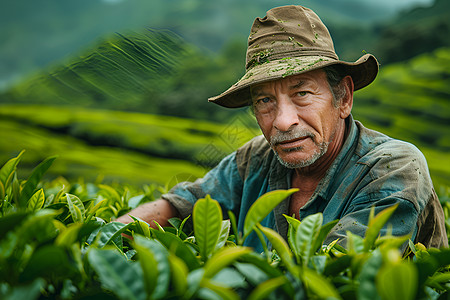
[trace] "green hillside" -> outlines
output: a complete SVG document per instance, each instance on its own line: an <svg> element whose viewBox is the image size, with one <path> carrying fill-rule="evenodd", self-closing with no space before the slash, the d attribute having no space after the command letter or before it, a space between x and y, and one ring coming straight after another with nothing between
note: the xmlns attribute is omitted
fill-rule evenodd
<svg viewBox="0 0 450 300"><path fill-rule="evenodd" d="M85 109L74 107L64 107L25 105L0 105L0 162L4 162L24 148L26 152L22 161L22 169L28 171L45 158L51 155L60 156L48 174L53 177L59 175L72 179L82 177L92 182L99 176L104 177L107 182L115 181L132 184L156 183L163 184L176 180L176 176L195 178L201 176L221 159L259 132L254 127L254 122L249 114L243 114L232 119L223 125L202 121L135 113Z"/></svg>

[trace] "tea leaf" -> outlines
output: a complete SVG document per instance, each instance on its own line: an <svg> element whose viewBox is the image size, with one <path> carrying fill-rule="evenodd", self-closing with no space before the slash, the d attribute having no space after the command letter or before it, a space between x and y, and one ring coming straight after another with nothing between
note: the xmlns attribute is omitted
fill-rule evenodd
<svg viewBox="0 0 450 300"><path fill-rule="evenodd" d="M43 206L45 201L45 197L43 189L40 189L32 196L28 202L27 207L28 210L32 212L41 209Z"/></svg>
<svg viewBox="0 0 450 300"><path fill-rule="evenodd" d="M292 189L288 190L278 190L269 192L263 195L256 200L249 209L246 217L244 223L243 231L244 235L242 241L243 242L257 224L261 222L277 205L292 194L298 191L298 189Z"/></svg>
<svg viewBox="0 0 450 300"><path fill-rule="evenodd" d="M342 299L335 287L324 277L318 274L314 271L308 268L304 268L302 274L302 278L305 285L308 290L314 295L321 299L332 298L338 299Z"/></svg>
<svg viewBox="0 0 450 300"><path fill-rule="evenodd" d="M77 241L78 234L83 225L83 223L72 223L68 225L66 229L59 234L55 241L55 245L64 247L68 246L69 247Z"/></svg>
<svg viewBox="0 0 450 300"><path fill-rule="evenodd" d="M48 170L53 163L57 156L53 156L48 158L43 161L34 169L29 177L25 183L21 192L19 203L18 203L20 207L24 207L30 198L33 194L44 173Z"/></svg>
<svg viewBox="0 0 450 300"><path fill-rule="evenodd" d="M78 222L83 223L85 219L85 208L82 202L77 196L70 194L66 193L66 197L70 213L74 222Z"/></svg>
<svg viewBox="0 0 450 300"><path fill-rule="evenodd" d="M152 235L158 240L172 253L179 257L183 258L185 264L188 266L189 270L192 270L201 267L199 261L195 255L191 250L180 238L175 235L170 233L166 233L156 230L152 230Z"/></svg>
<svg viewBox="0 0 450 300"><path fill-rule="evenodd" d="M379 251L375 250L363 265L360 273L357 278L359 285L357 292L357 299L366 300L373 300L380 299L375 283L376 276L382 264L382 256Z"/></svg>
<svg viewBox="0 0 450 300"><path fill-rule="evenodd" d="M212 198L208 195L203 199L199 199L194 206L193 212L194 232L195 238L200 250L200 254L204 261L206 261L215 248L221 232L222 218L222 211L220 206L217 201L210 199Z"/></svg>
<svg viewBox="0 0 450 300"><path fill-rule="evenodd" d="M101 206L102 206L106 203L106 199L103 199L94 206L95 207L90 208L87 210L88 214L85 220L88 221L90 221L95 214L97 213Z"/></svg>
<svg viewBox="0 0 450 300"><path fill-rule="evenodd" d="M232 289L221 286L215 283L208 279L203 278L200 285L212 291L217 294L220 298L220 299L227 300L239 300L240 298L238 294L232 290Z"/></svg>
<svg viewBox="0 0 450 300"><path fill-rule="evenodd" d="M166 248L157 241L153 240L137 235L135 238L135 243L137 243L142 247L144 247L151 251L157 263L156 267L158 275L156 285L152 295L151 296L152 299L160 299L164 297L167 293L169 287L170 279L170 265L168 259L169 254Z"/></svg>
<svg viewBox="0 0 450 300"><path fill-rule="evenodd" d="M187 278L189 271L183 259L181 259L182 256L169 255L168 258L170 266L172 279L172 282L174 286L176 295L182 296L186 292L188 287Z"/></svg>
<svg viewBox="0 0 450 300"><path fill-rule="evenodd" d="M288 241L290 248L294 251L296 251L295 244L295 238L297 230L301 222L297 219L283 214L283 215L286 219L289 225L287 236L288 237ZM294 254L298 255L300 254L296 253Z"/></svg>
<svg viewBox="0 0 450 300"><path fill-rule="evenodd" d="M203 277L211 278L217 273L228 265L235 261L240 257L251 252L251 248L241 247L228 247L214 254L208 261L204 267L205 272Z"/></svg>
<svg viewBox="0 0 450 300"><path fill-rule="evenodd" d="M142 245L141 236L136 236L133 243L133 246L137 251L139 259L138 260L143 272L143 279L145 283L145 288L148 296L152 294L157 284L158 270L158 263L155 258L151 250L146 247Z"/></svg>
<svg viewBox="0 0 450 300"><path fill-rule="evenodd" d="M283 262L291 273L295 275L297 272L295 269L295 265L292 259L293 257L292 253L290 250L288 245L284 239L275 231L269 228L264 227L260 225L257 225L260 230L264 233L273 247L277 252Z"/></svg>
<svg viewBox="0 0 450 300"><path fill-rule="evenodd" d="M378 273L376 277L376 284L381 297L388 300L401 299L409 300L415 299L418 285L418 278L417 269L409 263L403 262L404 263L385 265Z"/></svg>
<svg viewBox="0 0 450 300"><path fill-rule="evenodd" d="M87 241L88 244L91 244L95 242L96 247L101 248L111 243L133 224L131 223L125 224L118 222L112 222L106 224L98 229L93 231Z"/></svg>
<svg viewBox="0 0 450 300"><path fill-rule="evenodd" d="M228 238L230 229L230 220L223 220L222 223L220 234L215 247L214 252L216 252L222 248L225 244Z"/></svg>
<svg viewBox="0 0 450 300"><path fill-rule="evenodd" d="M375 216L369 223L368 228L367 228L364 240L364 251L366 251L370 250L373 246L377 237L378 237L380 231L394 212L395 210L398 206L398 204L397 204L385 209Z"/></svg>
<svg viewBox="0 0 450 300"><path fill-rule="evenodd" d="M295 248L297 252L300 256L303 264L305 267L308 263L309 259L314 253L316 249L313 248L313 244L314 244L318 235L322 224L323 218L322 213L316 213L305 218L301 223L296 233L295 240Z"/></svg>
<svg viewBox="0 0 450 300"><path fill-rule="evenodd" d="M335 220L326 224L321 227L316 239L315 238L314 244L312 248L315 252L316 251L322 247L323 243L331 229L337 224L339 220Z"/></svg>
<svg viewBox="0 0 450 300"><path fill-rule="evenodd" d="M92 248L88 253L88 259L90 264L99 276L102 286L111 291L121 299L138 300L145 300L147 297L144 285L142 270L137 263L127 261L125 257L114 250L103 250Z"/></svg>
<svg viewBox="0 0 450 300"><path fill-rule="evenodd" d="M20 161L22 156L25 151L26 150L22 150L17 157L13 158L9 160L4 164L0 170L0 182L2 183L5 190L7 189L10 183L13 178L13 174L15 173L17 165ZM3 199L4 195L1 199L2 201Z"/></svg>
<svg viewBox="0 0 450 300"><path fill-rule="evenodd" d="M252 292L247 299L250 300L255 300L264 299L268 297L271 293L279 287L288 282L287 278L285 276L281 276L281 277L272 278L262 283L255 288Z"/></svg>

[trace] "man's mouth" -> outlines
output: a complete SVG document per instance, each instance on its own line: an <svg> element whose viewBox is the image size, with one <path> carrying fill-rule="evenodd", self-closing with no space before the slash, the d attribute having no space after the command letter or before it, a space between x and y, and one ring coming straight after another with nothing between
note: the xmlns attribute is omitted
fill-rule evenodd
<svg viewBox="0 0 450 300"><path fill-rule="evenodd" d="M284 141L279 142L274 146L277 146L281 148L283 150L285 150L293 148L301 148L303 147L303 143L309 138L311 138L308 136L304 136L302 137L296 138Z"/></svg>

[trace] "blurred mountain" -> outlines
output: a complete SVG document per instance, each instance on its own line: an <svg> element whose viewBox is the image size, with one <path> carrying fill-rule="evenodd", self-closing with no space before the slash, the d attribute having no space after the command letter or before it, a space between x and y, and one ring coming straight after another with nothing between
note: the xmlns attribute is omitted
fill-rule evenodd
<svg viewBox="0 0 450 300"><path fill-rule="evenodd" d="M144 112L165 115L222 121L233 113L226 109L217 109L216 104L205 105L207 98L224 90L241 76L243 53L241 43L231 43L218 55L207 55L196 47L186 42L177 35L169 31L156 31L148 30L142 33L115 34L103 40L80 56L66 64L62 64L38 73L0 94L0 103L24 103L62 105Z"/></svg>
<svg viewBox="0 0 450 300"><path fill-rule="evenodd" d="M180 35L189 42L193 43L199 47L217 51L232 38L245 38L255 17L264 15L267 10L275 6L290 4L301 4L312 8L317 11L326 23L343 25L348 24L349 30L345 30L343 37L356 37L360 40L367 40L370 36L366 35L367 31L361 32L360 28L365 28L377 22L381 22L392 17L402 10L418 4L429 5L432 0L405 0L401 1L381 0L375 2L371 0L325 0L321 1L307 0L300 2L273 0L225 0L217 1L195 0L76 0L42 0L38 1L22 0L1 0L0 5L0 89L5 88L31 72L55 62L72 57L80 51L95 44L97 39L113 32L123 32L127 30L141 30L147 27L158 29L168 29ZM340 41L340 35L337 34L337 50L346 58L346 43Z"/></svg>

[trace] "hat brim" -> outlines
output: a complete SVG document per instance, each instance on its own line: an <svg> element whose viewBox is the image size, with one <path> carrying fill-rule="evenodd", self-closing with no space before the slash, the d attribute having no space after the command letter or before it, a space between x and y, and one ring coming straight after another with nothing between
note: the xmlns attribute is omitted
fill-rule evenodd
<svg viewBox="0 0 450 300"><path fill-rule="evenodd" d="M217 96L209 98L208 101L229 108L236 108L249 105L251 101L250 86L266 82L304 73L332 65L341 65L345 67L346 73L352 77L354 84L354 90L360 89L371 83L377 76L379 66L375 57L370 54L366 54L354 62L346 62L323 56L304 56L289 58L285 58L266 62L255 66L246 72L246 73L237 83L221 94Z"/></svg>

